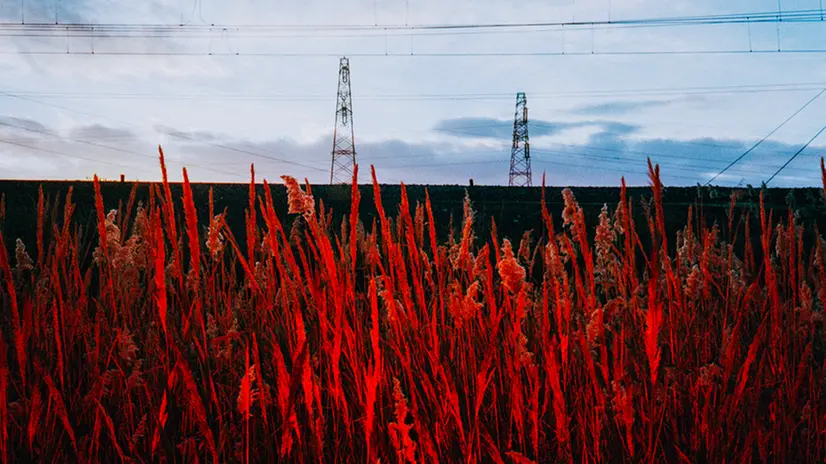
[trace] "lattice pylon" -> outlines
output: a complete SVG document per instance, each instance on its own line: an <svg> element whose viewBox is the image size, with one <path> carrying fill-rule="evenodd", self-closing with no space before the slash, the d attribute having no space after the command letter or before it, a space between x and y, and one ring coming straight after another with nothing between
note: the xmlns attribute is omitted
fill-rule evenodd
<svg viewBox="0 0 826 464"><path fill-rule="evenodd" d="M514 122L513 137L509 175L509 186L532 186L532 178L530 154L530 147L528 127L528 112L526 96L522 91L517 94Z"/></svg>
<svg viewBox="0 0 826 464"><path fill-rule="evenodd" d="M356 154L354 140L352 101L351 92L349 59L343 56L340 60L336 115L333 141L331 175L331 184L340 183L348 183L352 181L353 173L356 162Z"/></svg>

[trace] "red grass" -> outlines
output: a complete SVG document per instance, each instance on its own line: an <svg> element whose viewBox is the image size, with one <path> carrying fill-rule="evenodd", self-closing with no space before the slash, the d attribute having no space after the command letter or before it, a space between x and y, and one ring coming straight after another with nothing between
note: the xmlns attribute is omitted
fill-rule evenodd
<svg viewBox="0 0 826 464"><path fill-rule="evenodd" d="M597 228L590 230L572 191L564 191L565 207L557 227L542 195L539 239L526 232L516 253L509 238L475 236L476 215L468 198L458 240L439 241L429 194L424 204L410 206L404 185L399 213L395 218L385 212L375 171L371 171L378 219L372 225L359 222L360 195L354 174L350 214L334 225L331 212L294 179L285 175L290 213L297 215L288 232L277 215L266 179L263 196L257 196L253 167L245 216L246 249L241 250L224 218L234 210L215 215L210 191L209 224L200 225L186 170L182 198L172 198L161 150L162 185L152 185L149 203L134 212L135 184L125 210L106 213L96 177L96 260L86 260L69 190L60 227L45 228L48 210L60 211L39 194L35 261L19 241L13 258L0 246L0 301L7 310L0 327L0 460L23 462L457 462L820 462L826 459L826 399L824 395L823 308L826 303L826 257L820 236L787 213L775 215L760 205L759 247L752 248L749 215L732 196L726 230L705 225L701 205L690 210L686 225L669 247L659 167L649 165L654 208L644 205L648 223L637 229L624 179L616 211L603 208Z"/></svg>

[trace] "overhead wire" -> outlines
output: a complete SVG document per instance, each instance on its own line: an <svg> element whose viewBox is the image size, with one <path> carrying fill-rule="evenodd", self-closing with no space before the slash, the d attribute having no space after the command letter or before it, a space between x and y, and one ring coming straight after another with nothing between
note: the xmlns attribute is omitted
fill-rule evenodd
<svg viewBox="0 0 826 464"><path fill-rule="evenodd" d="M631 154L634 155L641 155L653 157L660 157L670 159L681 159L696 162L697 158L696 156L674 154L654 152L646 152L634 150L604 147L575 145L554 142L551 146L558 146L567 147L580 150L592 150ZM468 128L464 128L439 129L442 131L450 133L454 132L473 135L473 132L461 131ZM679 141L679 143L705 145L722 148L733 149L737 147L726 146L717 144L699 144L688 141ZM713 163L724 163L727 161L710 159L705 161ZM601 131L600 134L618 134L618 132L610 131ZM543 150L543 148L538 147L534 144L532 147L532 151ZM475 128L494 127L505 127L503 126L491 126L471 126ZM710 166L707 169L717 169Z"/></svg>
<svg viewBox="0 0 826 464"><path fill-rule="evenodd" d="M383 30L436 31L498 29L585 26L593 27L602 26L611 27L632 26L728 24L783 21L787 22L815 20L815 16L819 14L822 21L822 10L794 10L783 12L758 13L662 18L649 18L615 21L508 23L399 26L383 26ZM441 57L468 56L547 56L570 55L661 55L755 53L826 53L824 49L787 49L783 50L709 50L687 51L638 51L585 53L569 52L528 52L516 53L498 52L494 53L484 52L385 54L355 54L355 56L418 56ZM115 32L161 32L165 27L169 31L203 31L223 27L225 32L227 27L265 29L296 29L277 25L256 25L218 26L211 24L186 26L178 25L101 24L97 25L77 23L56 25L61 27L97 30L99 34L105 34L107 30ZM335 56L340 54L254 53L250 54L230 53L144 52L94 52L72 52L68 54L144 56L290 56L300 57ZM370 26L336 26L328 25L314 26L306 25L297 28L331 28L337 30L354 30L375 29ZM53 24L36 24L28 23L19 26L27 27L38 30L48 29ZM67 54L60 52L17 51L13 54ZM261 155L218 144L209 143L218 147L256 156ZM0 28L10 27L18 24L2 23ZM288 162L271 157L271 161ZM314 167L296 164L308 168L322 170ZM200 1L196 0L200 15ZM179 137L183 134L168 134Z"/></svg>
<svg viewBox="0 0 826 464"><path fill-rule="evenodd" d="M826 54L826 48L776 49L757 50L735 49L705 50L662 50L658 51L648 50L625 51L541 52L536 51L530 52L413 52L409 53L381 52L351 52L341 51L336 53L324 52L313 53L307 52L200 52L170 51L157 52L145 51L66 51L30 50L0 51L0 55L66 56L115 56L176 57L238 57L261 58L339 58L343 56L365 58L450 58L495 57L501 58L583 56L685 56L718 55L807 54Z"/></svg>
<svg viewBox="0 0 826 464"><path fill-rule="evenodd" d="M11 127L16 129L23 130L53 137L72 141L78 143L117 152L155 160L155 156L135 151L93 142L79 138L63 136L52 132L21 125L17 125L6 122L0 121L0 126ZM188 163L190 166L220 174L233 176L241 178L246 177L238 174L211 168L195 163Z"/></svg>
<svg viewBox="0 0 826 464"><path fill-rule="evenodd" d="M767 185L779 174L799 155L808 148L810 144L820 136L826 130L826 126L823 126L813 137L787 160L768 180L763 183Z"/></svg>
<svg viewBox="0 0 826 464"><path fill-rule="evenodd" d="M473 23L455 24L386 24L380 26L376 24L250 24L224 24L208 23L201 18L204 24L99 23L69 22L58 23L44 22L0 22L0 28L18 30L44 30L65 28L88 29L94 28L99 31L135 31L148 32L181 31L195 31L220 28L261 31L274 30L305 30L320 31L329 30L336 31L349 30L353 31L376 30L386 31L409 30L429 31L452 30L532 28L553 27L614 27L644 25L660 25L669 26L691 24L703 25L772 22L821 21L821 12L818 8L781 11L733 13L729 14L641 18L631 18L623 20L561 21Z"/></svg>
<svg viewBox="0 0 826 464"><path fill-rule="evenodd" d="M104 27L68 24L47 24L48 28L19 24L14 28L0 26L0 30L6 30L0 36L34 38L85 38L150 39L208 39L222 33L232 33L234 38L253 40L294 39L347 39L376 38L385 36L398 37L420 37L465 36L543 33L563 32L565 30L586 30L591 31L617 29L633 29L714 25L775 23L779 23L776 18L748 18L729 21L701 22L618 24L614 23L596 24L580 23L564 23L508 28L485 29L486 26L468 29L464 27L449 29L397 29L381 27L370 30L359 29L358 32L342 33L338 32L332 33L317 29L311 33L283 32L284 28L274 28L245 30L244 26L226 26L206 24L202 29L185 29L181 27L170 29L128 28L109 29ZM823 21L816 15L810 14L806 17L795 17L786 23L818 23Z"/></svg>
<svg viewBox="0 0 826 464"><path fill-rule="evenodd" d="M697 165L699 159L695 156L622 149L605 147L576 145L560 143L553 143L552 146L561 146L580 151L572 152L559 151L532 145L532 153L545 153L575 155L582 157L607 160L614 160L626 162L638 162L645 163L645 160L630 158L607 157L592 153L592 151L599 151L621 153L644 156L658 159L677 160L673 166L683 170L693 170L689 168L696 166L701 167L704 171L720 169L708 164L726 163L726 160L708 159L701 160L706 165ZM504 125L477 125L468 127L445 129L441 130L448 132L456 132L474 134L471 132L461 132L462 129L477 128L500 127L505 129ZM755 174L763 174L764 170L744 169L738 171ZM765 164L751 163L750 166L770 168L773 166ZM694 166L687 166L678 160L692 161ZM735 147L712 144L702 144L731 149ZM811 172L807 169L801 168L795 170ZM606 131L601 133L608 134L617 132ZM691 143L691 141L681 142L680 143Z"/></svg>
<svg viewBox="0 0 826 464"><path fill-rule="evenodd" d="M577 159L586 162L590 160L594 161L598 163L609 162L621 165L622 166L615 169L627 169L629 163L640 166L643 171L647 164L647 160L621 158L617 156L612 156L590 153L581 153L560 151L548 150L534 150L532 147L532 160L539 160L545 162L553 162L560 156L566 157L570 159ZM679 178L691 178L695 182L703 171L695 169L684 164L672 164L668 161L664 162L652 158L652 162L656 162L665 168L671 168L685 172L690 172L697 173L697 176L688 177L675 174L673 176ZM553 155L553 159L543 158L542 154ZM586 167L590 169L590 165ZM702 168L700 165L696 167Z"/></svg>
<svg viewBox="0 0 826 464"><path fill-rule="evenodd" d="M198 140L197 138L173 131L165 131L166 134L172 137L179 138L217 147L223 149L266 159L284 164L292 165L318 171L326 172L326 170L301 163L272 156L255 151L241 149L218 143L207 140ZM4 95L64 110L97 118L106 119L102 116L64 106L38 100L23 96L17 95L11 92L0 90L0 95ZM142 127L136 124L124 122L126 124L135 127Z"/></svg>
<svg viewBox="0 0 826 464"><path fill-rule="evenodd" d="M95 163L110 165L114 165L114 163L98 159L90 158L85 157L68 153L62 151L44 148L4 139L0 139L0 143L11 145L36 151L40 151L70 158L82 160Z"/></svg>
<svg viewBox="0 0 826 464"><path fill-rule="evenodd" d="M596 170L598 171L611 172L619 176L623 169L627 169L627 166L607 166L575 164L567 163L554 160L536 160L539 164L546 163L552 163L557 166L562 166L580 169ZM672 178L688 180L692 182L692 186L697 181L697 177L687 176L683 176L676 174L672 174L667 172L663 172L662 177L667 178ZM631 171L624 171L630 174L637 173L641 175L645 175L647 171L646 169L640 169L639 172Z"/></svg>
<svg viewBox="0 0 826 464"><path fill-rule="evenodd" d="M586 161L593 160L603 163L607 162L612 163L622 163L622 166L618 166L610 168L596 164L587 165L588 169L607 170L615 172L628 168L627 160L620 158L581 153L554 152L549 150L535 149L532 146L532 150L538 154L545 153L554 153L568 158L572 160ZM477 165L504 164L509 163L509 159L505 157L500 159L490 160L475 160L447 161L415 164L388 164L384 165L385 169L413 168L426 168L452 166ZM556 156L554 160L544 159L541 157L535 157L531 160L540 163L551 163L580 168L587 166L560 162ZM700 176L682 176L678 174L670 174L669 177L686 179L696 182ZM385 157L380 158L365 158L369 161L373 161L377 159L390 159ZM645 169L641 167L639 172L644 173ZM410 158L415 156L409 156L405 158Z"/></svg>
<svg viewBox="0 0 826 464"><path fill-rule="evenodd" d="M809 100L801 107L791 115L764 137L757 142L734 160L722 170L704 184L707 186L750 153L789 122L823 94L826 90L825 88Z"/></svg>
<svg viewBox="0 0 826 464"><path fill-rule="evenodd" d="M598 154L590 152L576 152L558 151L546 149L534 149L532 146L532 156L535 154L540 155L545 154L573 156L587 159L613 161L624 163L633 163L641 165L647 165L647 160L635 158L627 158L616 156ZM663 161L660 156L651 153L648 158L666 168L671 168L683 171L692 172L696 172L699 176L718 168L707 165L712 160L704 159L702 163L695 162L691 164L687 164L684 162L674 161L668 158ZM764 174L766 170L745 169L741 169L740 172L755 174ZM797 169L802 172L811 173L811 169ZM592 147L582 147L581 150L588 150Z"/></svg>
<svg viewBox="0 0 826 464"><path fill-rule="evenodd" d="M617 21L560 21L495 23L393 25L313 24L295 25L273 24L223 24L207 23L202 17L200 0L195 0L203 24L189 24L91 23L0 23L0 34L7 36L39 38L49 37L61 39L89 37L94 41L106 38L214 38L217 33L227 46L228 52L213 52L211 48L206 53L183 50L135 51L102 50L98 49L74 51L67 46L66 50L28 50L0 51L0 54L34 55L159 56L230 56L287 58L292 57L337 57L344 55L359 57L524 57L557 56L590 56L597 55L614 56L738 54L788 53L797 54L826 53L826 48L809 48L783 49L778 45L777 49L747 49L665 50L627 50L605 51L566 51L563 46L562 51L500 51L416 52L412 49L407 53L376 52L333 53L321 52L287 52L265 51L240 53L227 42L230 32L234 38L260 38L270 40L280 38L308 38L308 36L284 35L284 31L312 31L314 39L343 37L320 34L325 31L355 31L363 34L350 37L377 37L387 39L388 34L403 35L419 34L423 35L518 32L540 32L555 28L561 31L579 28L591 31L597 28L654 27L775 22L823 22L822 10L813 9L709 15L630 19ZM282 35L271 35L278 31Z"/></svg>
<svg viewBox="0 0 826 464"><path fill-rule="evenodd" d="M528 92L532 100L541 99L574 98L637 97L642 96L701 95L716 94L761 93L818 90L826 86L826 82L803 82L780 84L750 84L719 86L698 86L580 91L564 92ZM330 99L329 95L323 94L294 93L282 94L268 94L194 93L178 93L172 94L125 92L98 93L94 92L48 92L18 91L18 95L43 98L78 99L152 99L188 100L227 99L249 100L302 101L314 100L325 101ZM447 100L513 100L513 92L493 93L393 94L358 94L359 101Z"/></svg>
<svg viewBox="0 0 826 464"><path fill-rule="evenodd" d="M253 156L264 156L265 159L282 163L286 161L278 158L270 158L255 152L250 151L215 143L208 143L218 147ZM661 155L665 156L665 154L660 154L640 152L634 152L630 150L624 150L599 147L580 147L571 145L567 145L576 149L583 150L596 149L594 150L634 153L655 156ZM97 144L86 141L79 141L82 143L103 148L145 156L146 155L131 151L105 145ZM5 93L10 96L21 98L67 110L83 113L83 112L58 105L54 105L28 98L20 95L16 95L0 91L0 93ZM194 137L175 132L167 132L168 135L193 141L198 142ZM558 154L563 154L580 158L589 156L594 157L593 154L584 153L556 152ZM296 163L299 167L304 167L320 171L325 170L311 166ZM553 152L550 150L534 147L534 152ZM482 163L494 163L507 161L507 159L499 160L485 161ZM615 158L603 158L604 160L629 161L625 159ZM666 157L673 158L688 158L670 154ZM225 174L231 174L224 172L217 171L202 166L202 168ZM416 165L402 165L401 167L419 167ZM467 163L465 162L452 164L455 165ZM557 144L565 147L567 144ZM444 162L436 165L446 165ZM434 166L432 165L419 165L422 166ZM31 128L20 127L24 129L29 129ZM32 130L36 132L41 132L43 131ZM11 125L6 123L2 125Z"/></svg>

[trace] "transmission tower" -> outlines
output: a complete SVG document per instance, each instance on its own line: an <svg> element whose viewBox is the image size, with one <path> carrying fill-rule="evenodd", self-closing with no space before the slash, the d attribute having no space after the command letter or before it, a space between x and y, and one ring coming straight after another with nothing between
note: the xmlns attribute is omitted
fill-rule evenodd
<svg viewBox="0 0 826 464"><path fill-rule="evenodd" d="M333 142L331 176L331 184L338 183L348 183L352 181L353 172L356 162L355 157L354 134L352 122L352 102L351 93L349 59L344 57L340 59L340 65L337 98L337 106Z"/></svg>
<svg viewBox="0 0 826 464"><path fill-rule="evenodd" d="M532 180L528 126L528 111L525 93L519 92L517 95L513 134L513 142L511 156L509 176L509 186L532 186Z"/></svg>

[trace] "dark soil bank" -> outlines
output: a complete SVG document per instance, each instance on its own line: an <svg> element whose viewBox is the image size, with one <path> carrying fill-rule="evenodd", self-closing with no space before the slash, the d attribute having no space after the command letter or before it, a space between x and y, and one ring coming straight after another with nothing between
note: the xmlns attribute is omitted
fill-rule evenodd
<svg viewBox="0 0 826 464"><path fill-rule="evenodd" d="M413 186L406 186L411 209L419 202L425 203L425 191L429 191L439 238L446 237L451 216L457 234L461 225L464 198L467 191L477 215L476 233L478 237L489 238L491 219L496 221L499 237L518 240L526 230L534 230L536 236L544 231L540 209L541 188L519 188L475 186ZM21 238L29 247L33 247L36 234L38 190L42 185L47 206L46 235L51 228L50 223L62 224L62 212L66 194L70 186L74 187L75 218L83 227L87 240L94 233L95 209L93 182L83 181L0 181L0 195L5 196L5 220L1 227L7 246L12 247L15 238ZM750 212L753 236L759 232L759 189L702 188L665 188L663 197L667 229L671 235L685 226L689 205L702 210L701 217L710 224L717 222L721 228L721 237L728 237L728 212L731 192L738 190L737 213ZM249 203L249 184L192 184L193 194L201 228L207 228L209 188L213 189L216 214L227 209L227 221L241 245L245 240L244 212ZM810 230L816 223L821 230L826 229L826 210L821 189L768 189L764 191L766 208L786 217L790 207L798 219ZM577 187L572 189L589 225L595 225L602 207L606 204L612 214L620 198L620 188ZM317 203L322 200L326 209L332 208L336 225L341 214L349 214L351 193L349 185L317 185L311 187ZM103 182L101 188L106 210L126 207L133 183ZM645 220L644 206L651 198L650 188L628 188L628 196L634 200L634 217L641 226ZM387 215L394 216L398 212L401 190L399 185L382 185L381 198ZM369 228L376 214L372 185L362 185L360 215ZM563 209L562 187L546 187L546 199L557 228L561 227L560 215ZM288 223L286 191L282 185L271 185L272 193L277 213L284 223ZM140 183L137 190L135 207L139 201L148 202L151 183ZM173 196L179 201L182 195L182 184L171 184ZM257 195L263 195L263 184L256 186Z"/></svg>

